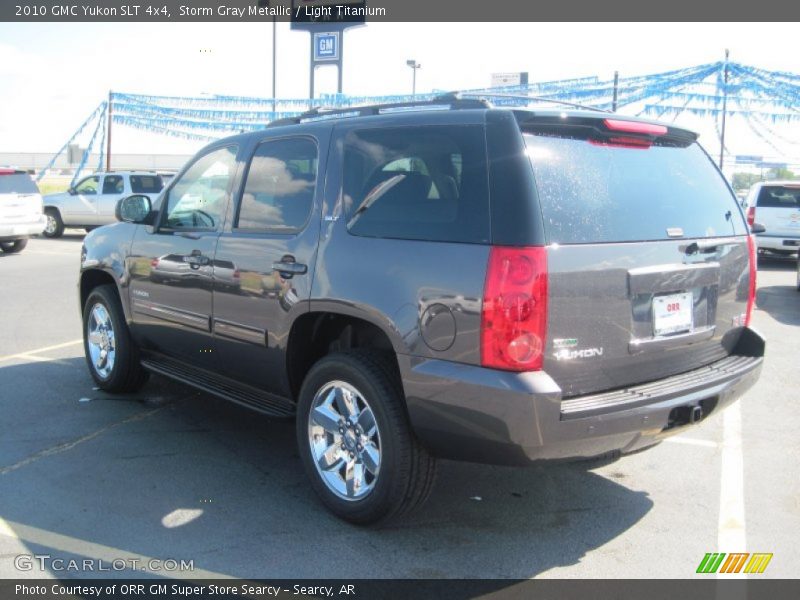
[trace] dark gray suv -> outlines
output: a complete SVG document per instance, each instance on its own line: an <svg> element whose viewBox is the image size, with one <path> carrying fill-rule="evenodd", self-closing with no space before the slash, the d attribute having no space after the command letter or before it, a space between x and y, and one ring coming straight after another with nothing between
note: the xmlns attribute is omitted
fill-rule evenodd
<svg viewBox="0 0 800 600"><path fill-rule="evenodd" d="M587 110L509 110L453 95L435 101L311 113L208 145L175 178L152 206L146 196L128 196L117 206L120 222L92 232L84 240L79 287L88 367L98 386L112 393L135 390L150 372L158 373L274 416L295 417L300 454L314 489L335 515L365 524L398 516L424 501L432 486L436 457L521 466L536 460L612 456L644 449L722 409L754 384L760 373L765 341L749 327L755 292L754 242L733 193L691 132L671 126Z"/></svg>

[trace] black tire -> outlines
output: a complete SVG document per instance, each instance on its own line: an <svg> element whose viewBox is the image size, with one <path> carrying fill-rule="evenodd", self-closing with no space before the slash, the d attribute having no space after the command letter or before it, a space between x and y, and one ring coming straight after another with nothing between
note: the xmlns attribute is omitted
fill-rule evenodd
<svg viewBox="0 0 800 600"><path fill-rule="evenodd" d="M48 238L58 238L62 236L64 231L64 224L62 219L58 210L54 208L46 208L44 212L48 219L48 224L43 232L43 235ZM54 220L54 226L50 228L50 219Z"/></svg>
<svg viewBox="0 0 800 600"><path fill-rule="evenodd" d="M798 259L796 266L796 287L797 291L800 291L800 256L799 254Z"/></svg>
<svg viewBox="0 0 800 600"><path fill-rule="evenodd" d="M374 353L356 351L328 355L314 365L304 380L298 401L296 429L300 456L312 486L327 508L337 516L352 523L364 525L387 521L398 517L421 505L429 496L435 478L436 462L423 448L413 434L405 410L399 377L388 359ZM345 500L328 487L317 468L312 453L309 432L309 416L317 393L333 381L342 381L358 390L371 408L380 434L380 467L372 489L362 498Z"/></svg>
<svg viewBox="0 0 800 600"><path fill-rule="evenodd" d="M89 295L83 309L83 328L84 350L88 368L97 385L105 391L115 393L124 393L137 391L145 382L149 373L141 367L138 347L131 338L116 288L111 283L94 288ZM93 309L98 304L103 306L109 317L114 335L114 363L107 374L100 373L91 359L88 336L89 322Z"/></svg>
<svg viewBox="0 0 800 600"><path fill-rule="evenodd" d="M0 242L0 248L3 252L8 254L21 252L28 244L28 239L21 239L8 242Z"/></svg>

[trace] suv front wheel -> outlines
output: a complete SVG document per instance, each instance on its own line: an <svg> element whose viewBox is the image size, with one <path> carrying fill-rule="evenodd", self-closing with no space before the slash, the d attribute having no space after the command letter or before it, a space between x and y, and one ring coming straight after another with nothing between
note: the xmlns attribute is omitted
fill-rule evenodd
<svg viewBox="0 0 800 600"><path fill-rule="evenodd" d="M114 286L108 284L96 287L88 296L83 312L83 325L85 357L92 377L100 388L108 392L130 392L138 390L146 380L147 372L140 366L138 349L129 333L118 295Z"/></svg>
<svg viewBox="0 0 800 600"><path fill-rule="evenodd" d="M411 431L403 405L399 380L388 361L363 352L332 354L322 359L312 367L303 384L299 398L296 429L300 453L306 471L316 492L331 511L342 519L359 524L369 524L394 518L421 504L430 493L435 473L435 462L418 442Z"/></svg>

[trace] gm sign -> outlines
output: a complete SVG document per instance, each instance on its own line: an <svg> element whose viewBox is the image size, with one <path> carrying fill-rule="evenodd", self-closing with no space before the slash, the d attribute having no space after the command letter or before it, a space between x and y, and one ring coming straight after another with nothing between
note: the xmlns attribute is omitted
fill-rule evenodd
<svg viewBox="0 0 800 600"><path fill-rule="evenodd" d="M339 32L323 32L321 33L314 33L314 55L313 59L315 62L320 61L334 61L339 59Z"/></svg>

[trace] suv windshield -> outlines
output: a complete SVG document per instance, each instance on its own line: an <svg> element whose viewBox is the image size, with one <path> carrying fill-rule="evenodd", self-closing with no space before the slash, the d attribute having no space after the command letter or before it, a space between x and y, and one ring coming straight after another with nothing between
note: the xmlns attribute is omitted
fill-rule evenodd
<svg viewBox="0 0 800 600"><path fill-rule="evenodd" d="M673 239L679 237L689 238L742 235L747 231L742 215L731 192L702 149L695 142L687 147L667 144L640 148L598 144L582 139L544 135L524 134L528 155L533 167L549 243L599 243Z"/></svg>
<svg viewBox="0 0 800 600"><path fill-rule="evenodd" d="M757 206L764 208L790 208L795 209L800 206L800 183L797 187L779 186L763 186L758 197Z"/></svg>
<svg viewBox="0 0 800 600"><path fill-rule="evenodd" d="M27 194L33 194L40 193L35 183L28 174L20 173L18 174L0 175L0 194L16 193Z"/></svg>

